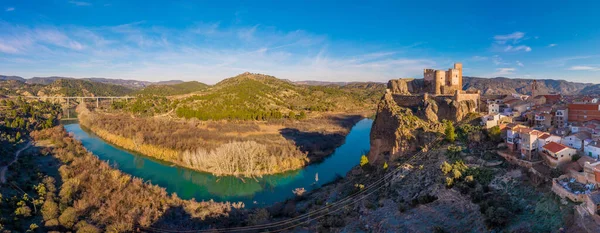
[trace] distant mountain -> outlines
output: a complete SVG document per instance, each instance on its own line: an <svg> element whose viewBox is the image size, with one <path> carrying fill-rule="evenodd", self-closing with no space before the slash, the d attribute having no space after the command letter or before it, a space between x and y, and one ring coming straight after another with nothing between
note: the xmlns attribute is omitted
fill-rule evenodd
<svg viewBox="0 0 600 233"><path fill-rule="evenodd" d="M8 76L0 75L0 81L15 80L24 82L25 80L24 78L17 76Z"/></svg>
<svg viewBox="0 0 600 233"><path fill-rule="evenodd" d="M44 96L42 95L53 96L122 96L132 94L134 90L123 86L112 84L97 82L81 79L58 79L53 82L45 86L38 94Z"/></svg>
<svg viewBox="0 0 600 233"><path fill-rule="evenodd" d="M164 96L181 95L203 90L209 87L209 85L202 83L194 81L188 82L180 82L182 83L167 85L169 84L155 85L151 85L147 87L140 91L136 92L136 94L148 94Z"/></svg>
<svg viewBox="0 0 600 233"><path fill-rule="evenodd" d="M141 89L148 86L158 84L164 85L168 85L181 83L184 81L179 80L175 80L155 82L146 81L130 80L119 79L101 78L82 78L79 80L85 80L102 83L118 85L134 89ZM38 84L47 85L57 80L62 79L74 79L76 78L66 77L52 76L50 77L34 77L29 79L25 79L27 83L34 84Z"/></svg>
<svg viewBox="0 0 600 233"><path fill-rule="evenodd" d="M52 83L57 80L62 79L72 79L74 78L64 77L52 76L50 77L33 77L29 79L25 79L27 80L25 82L29 84L38 84L47 85Z"/></svg>
<svg viewBox="0 0 600 233"><path fill-rule="evenodd" d="M34 79L33 83L29 83L18 80L12 80L0 81L0 95L11 95L34 96L122 96L132 94L134 90L123 86L111 84L89 81L90 80L63 78L57 78L52 82L46 85L38 83L47 83L49 79Z"/></svg>
<svg viewBox="0 0 600 233"><path fill-rule="evenodd" d="M579 92L579 94L586 95L600 95L600 84L596 84L594 85L588 86L584 88L584 89Z"/></svg>
<svg viewBox="0 0 600 233"><path fill-rule="evenodd" d="M169 85L182 83L185 81L179 80L174 80L155 82L146 81L130 80L119 79L99 78L85 78L83 79L88 80L96 82L119 85L134 89L140 89L153 85Z"/></svg>
<svg viewBox="0 0 600 233"><path fill-rule="evenodd" d="M299 85L319 86L327 86L331 85L344 86L352 84L363 84L367 83L372 84L380 84L385 86L385 83L373 82L338 82L322 81L310 80L307 80L303 81L298 81L292 82Z"/></svg>
<svg viewBox="0 0 600 233"><path fill-rule="evenodd" d="M509 94L514 93L527 94L531 94L531 90L533 79L511 79L503 77L489 78L470 77L466 76L463 79L463 89L477 89L482 91L482 94ZM562 94L578 94L586 88L591 86L594 84L586 83L579 83L562 80L540 79L536 81L537 83L537 94L549 94L553 93Z"/></svg>

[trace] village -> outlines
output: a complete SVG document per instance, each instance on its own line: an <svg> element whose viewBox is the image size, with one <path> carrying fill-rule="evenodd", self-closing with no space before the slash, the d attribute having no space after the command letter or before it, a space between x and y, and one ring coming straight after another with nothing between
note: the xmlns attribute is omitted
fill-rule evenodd
<svg viewBox="0 0 600 233"><path fill-rule="evenodd" d="M600 223L600 162L600 99L589 96L563 96L558 94L540 95L535 95L536 87L534 82L531 88L531 96L518 94L490 96L482 96L482 106L487 114L481 117L483 128L500 130L504 143L498 146L498 154L511 163L525 168L543 179L552 182L552 192L563 198L579 204L575 208L575 215L583 219L587 219L592 228L599 229Z"/></svg>

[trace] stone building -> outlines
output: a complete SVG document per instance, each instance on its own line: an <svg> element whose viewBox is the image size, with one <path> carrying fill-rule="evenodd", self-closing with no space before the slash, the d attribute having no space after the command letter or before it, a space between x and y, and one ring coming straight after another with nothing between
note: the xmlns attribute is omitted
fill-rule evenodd
<svg viewBox="0 0 600 233"><path fill-rule="evenodd" d="M439 95L450 95L454 94L457 90L460 91L462 90L462 63L455 63L453 68L448 69L447 71L430 69L424 69L424 78L425 86L429 87L429 93Z"/></svg>

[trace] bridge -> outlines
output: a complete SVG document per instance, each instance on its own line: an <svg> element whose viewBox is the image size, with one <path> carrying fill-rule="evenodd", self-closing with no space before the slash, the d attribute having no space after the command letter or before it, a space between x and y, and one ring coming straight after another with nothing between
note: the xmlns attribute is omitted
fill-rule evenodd
<svg viewBox="0 0 600 233"><path fill-rule="evenodd" d="M95 99L96 101L96 106L98 109L100 99L110 99L112 103L115 99L123 99L127 100L137 98L133 96L46 96L48 97L40 96L6 96L9 98L20 98L18 97L31 99L46 100L50 99L59 100L64 100L66 101L66 105L69 106L69 100L73 99L82 101L82 102L86 99Z"/></svg>

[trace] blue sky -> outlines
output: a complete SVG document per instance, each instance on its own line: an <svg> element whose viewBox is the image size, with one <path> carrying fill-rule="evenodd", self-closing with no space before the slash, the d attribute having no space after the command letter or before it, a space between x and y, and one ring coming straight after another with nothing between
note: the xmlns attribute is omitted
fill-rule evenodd
<svg viewBox="0 0 600 233"><path fill-rule="evenodd" d="M600 1L384 1L195 1L38 0L1 0L0 5L0 74L28 77L41 76L98 77L133 79L154 81L175 79L194 80L210 83L248 71L268 74L292 80L354 81L386 81L393 78L410 77L421 78L423 68L447 69L455 62L463 62L465 75L482 77L547 78L584 82L600 83L600 18L597 13Z"/></svg>

